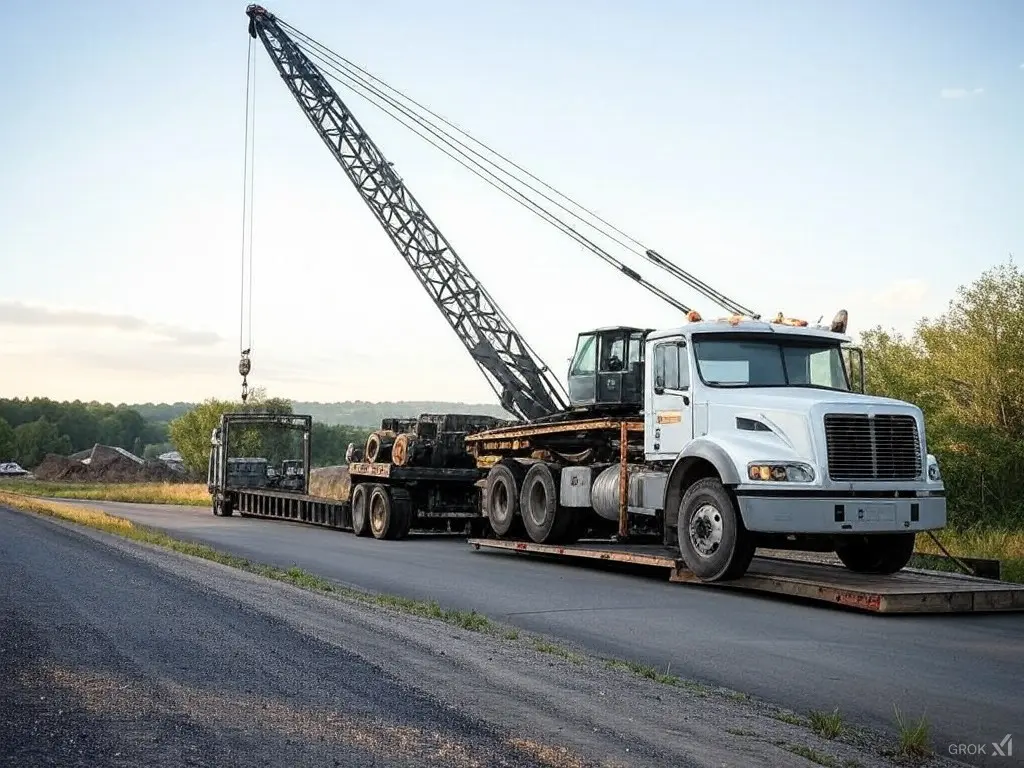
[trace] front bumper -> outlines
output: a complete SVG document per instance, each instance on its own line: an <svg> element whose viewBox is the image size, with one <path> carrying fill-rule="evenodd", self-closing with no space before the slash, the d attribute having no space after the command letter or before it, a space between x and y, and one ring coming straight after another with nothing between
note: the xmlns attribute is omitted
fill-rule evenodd
<svg viewBox="0 0 1024 768"><path fill-rule="evenodd" d="M834 497L820 497L745 495L739 491L738 498L740 512L745 526L750 532L824 534L909 532L943 528L947 522L946 499L942 496L923 496L908 498Z"/></svg>

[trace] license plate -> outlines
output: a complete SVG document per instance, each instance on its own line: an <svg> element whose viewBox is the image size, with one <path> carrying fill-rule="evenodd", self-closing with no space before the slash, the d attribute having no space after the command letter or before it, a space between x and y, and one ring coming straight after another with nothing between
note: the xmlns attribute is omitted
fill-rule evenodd
<svg viewBox="0 0 1024 768"><path fill-rule="evenodd" d="M856 520L859 522L894 522L896 517L896 503L881 503L859 504L855 508Z"/></svg>

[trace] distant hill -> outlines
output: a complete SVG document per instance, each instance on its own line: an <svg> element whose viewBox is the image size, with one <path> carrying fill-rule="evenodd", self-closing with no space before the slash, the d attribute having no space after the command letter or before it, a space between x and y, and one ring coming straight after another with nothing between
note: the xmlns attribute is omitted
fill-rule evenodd
<svg viewBox="0 0 1024 768"><path fill-rule="evenodd" d="M315 421L333 425L345 425L370 428L379 427L382 417L414 417L424 413L458 413L494 416L500 418L512 418L500 406L491 404L470 404L455 402L425 401L372 402L364 401L348 401L328 403L292 401L294 413L311 415ZM183 402L177 402L172 404L164 403L131 404L127 407L137 411L145 420L155 422L167 422L190 410L196 404Z"/></svg>

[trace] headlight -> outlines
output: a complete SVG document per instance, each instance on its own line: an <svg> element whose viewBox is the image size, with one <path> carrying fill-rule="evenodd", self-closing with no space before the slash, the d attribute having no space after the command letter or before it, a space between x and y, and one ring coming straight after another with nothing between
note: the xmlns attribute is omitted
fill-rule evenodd
<svg viewBox="0 0 1024 768"><path fill-rule="evenodd" d="M809 483L814 481L815 477L814 469L810 465L802 463L750 463L748 467L748 478L753 481L764 481L787 482Z"/></svg>
<svg viewBox="0 0 1024 768"><path fill-rule="evenodd" d="M941 472L936 458L934 455L928 454L927 458L928 478L931 482L939 482L941 479Z"/></svg>

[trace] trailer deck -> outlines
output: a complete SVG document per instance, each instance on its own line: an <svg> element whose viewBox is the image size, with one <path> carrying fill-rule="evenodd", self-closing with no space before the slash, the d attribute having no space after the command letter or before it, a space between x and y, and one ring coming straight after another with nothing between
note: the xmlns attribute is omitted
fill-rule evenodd
<svg viewBox="0 0 1024 768"><path fill-rule="evenodd" d="M235 511L244 516L280 519L332 528L351 529L352 524L350 503L346 502L286 491L275 491L267 489L251 489L231 488L231 493L236 494L237 504Z"/></svg>
<svg viewBox="0 0 1024 768"><path fill-rule="evenodd" d="M854 573L841 566L771 557L755 557L746 575L734 581L710 583L699 581L678 557L661 545L621 544L606 542L586 542L563 546L537 544L532 542L479 538L470 538L468 542L476 549L502 550L577 561L581 559L614 562L667 570L671 582L778 595L805 599L880 614L911 614L1009 612L1024 611L1024 586L995 580L935 571L907 569L888 577Z"/></svg>

